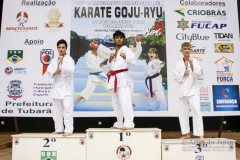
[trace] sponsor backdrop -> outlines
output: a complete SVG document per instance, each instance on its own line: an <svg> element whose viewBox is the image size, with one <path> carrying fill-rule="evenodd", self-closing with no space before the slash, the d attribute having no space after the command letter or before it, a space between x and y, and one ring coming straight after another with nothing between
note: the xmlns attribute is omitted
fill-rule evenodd
<svg viewBox="0 0 240 160"><path fill-rule="evenodd" d="M104 45L114 52L115 48L112 35L116 29L122 30L126 36L125 44L131 48L137 57L137 65L131 68L129 72L133 80L131 84L134 110L136 116L152 116L156 117L173 116L178 116L178 84L174 81L173 74L175 63L182 59L181 44L186 41L191 43L192 49L192 57L196 59L202 67L202 75L198 78L201 110L204 116L240 115L239 100L239 85L240 79L237 69L240 65L238 19L236 0L218 0L214 1L206 0L169 0L149 1L145 0L133 1L112 1L74 0L70 1L60 0L24 0L20 1L12 0L5 0L3 6L0 46L2 53L0 67L2 71L0 90L0 116L35 117L50 117L52 104L51 92L52 88L52 80L45 74L48 65L53 57L58 55L55 43L60 39L65 39L69 44L67 52L72 56L76 64L74 76L75 97L82 93L87 83L89 72L86 62L90 54L89 43L94 42ZM74 106L74 117L90 117L115 116L111 103L111 94L103 86L98 85L88 99L81 101ZM165 98L167 105L161 106L158 99L151 99L145 83L148 61L147 53L150 48L157 49L159 58L166 63L161 70L162 82ZM98 53L103 62L107 58L109 53ZM108 68L104 65L102 70L106 73ZM131 44L136 42L136 46Z"/></svg>

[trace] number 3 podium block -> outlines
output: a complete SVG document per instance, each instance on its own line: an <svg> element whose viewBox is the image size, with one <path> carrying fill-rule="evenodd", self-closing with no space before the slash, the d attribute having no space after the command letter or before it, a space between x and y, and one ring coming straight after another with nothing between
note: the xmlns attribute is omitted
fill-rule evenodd
<svg viewBox="0 0 240 160"><path fill-rule="evenodd" d="M86 130L87 142L87 160L118 160L116 159L125 160L161 160L161 130L157 128L137 128L130 130L122 131L118 129L104 128L91 128Z"/></svg>
<svg viewBox="0 0 240 160"><path fill-rule="evenodd" d="M208 139L205 139L205 143L199 143L198 139L179 140L177 139L163 139L162 142L162 160L236 160L235 140L228 139L222 138L212 138Z"/></svg>
<svg viewBox="0 0 240 160"><path fill-rule="evenodd" d="M73 159L82 160L86 160L86 135L84 134L74 134L70 136L66 137L63 137L62 134L19 134L17 135L12 135L12 144L12 160L66 160L70 159L75 160Z"/></svg>

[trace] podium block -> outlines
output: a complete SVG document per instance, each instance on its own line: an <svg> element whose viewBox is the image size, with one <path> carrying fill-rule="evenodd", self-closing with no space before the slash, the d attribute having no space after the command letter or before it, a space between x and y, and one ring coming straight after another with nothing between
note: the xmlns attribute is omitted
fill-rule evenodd
<svg viewBox="0 0 240 160"><path fill-rule="evenodd" d="M12 160L65 160L69 159L86 160L86 135L84 134L74 134L70 136L66 137L64 137L60 134L18 134L16 135L12 135Z"/></svg>
<svg viewBox="0 0 240 160"><path fill-rule="evenodd" d="M222 138L208 138L210 139L205 139L205 143L201 144L198 140L199 139L180 140L176 139L163 139L162 142L162 160L236 160L235 140L228 139Z"/></svg>
<svg viewBox="0 0 240 160"><path fill-rule="evenodd" d="M118 129L104 128L91 128L86 130L87 142L87 160L115 160L119 159L124 160L161 160L161 130L157 128L136 128L131 130L123 131Z"/></svg>

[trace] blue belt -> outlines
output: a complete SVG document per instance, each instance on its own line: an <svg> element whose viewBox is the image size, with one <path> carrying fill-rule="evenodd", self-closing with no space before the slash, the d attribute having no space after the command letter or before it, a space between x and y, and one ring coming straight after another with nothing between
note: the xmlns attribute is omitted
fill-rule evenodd
<svg viewBox="0 0 240 160"><path fill-rule="evenodd" d="M101 71L99 72L91 73L88 74L90 75L94 75L98 77L100 79L104 81L108 80L107 79L107 78L99 74L103 72Z"/></svg>

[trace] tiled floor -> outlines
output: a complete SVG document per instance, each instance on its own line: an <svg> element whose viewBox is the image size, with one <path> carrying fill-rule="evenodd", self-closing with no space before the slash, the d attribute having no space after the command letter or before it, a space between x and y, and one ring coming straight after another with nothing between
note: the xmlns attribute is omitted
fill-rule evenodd
<svg viewBox="0 0 240 160"><path fill-rule="evenodd" d="M11 134L0 134L0 154L1 160L10 160L12 159L11 154L12 154L11 141ZM239 146L240 146L240 132L222 132L222 133L221 137L224 138L232 139L236 140L236 145ZM181 136L179 132L162 132L162 138L165 139L172 139L177 138ZM208 138L216 138L218 137L218 133L216 132L205 132L205 137ZM236 146L236 160L240 160L240 148L237 148Z"/></svg>

